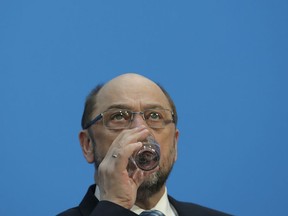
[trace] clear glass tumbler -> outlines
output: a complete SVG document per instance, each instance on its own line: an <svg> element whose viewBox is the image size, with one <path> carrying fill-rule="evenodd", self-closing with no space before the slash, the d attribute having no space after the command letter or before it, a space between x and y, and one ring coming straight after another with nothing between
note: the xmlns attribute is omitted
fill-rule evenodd
<svg viewBox="0 0 288 216"><path fill-rule="evenodd" d="M160 146L155 139L152 134L150 134L142 141L141 141L143 145L138 151L134 152L134 154L130 158L128 166L128 172L130 173L134 171L137 167L142 170L145 171L149 171L154 169L159 165L160 157Z"/></svg>

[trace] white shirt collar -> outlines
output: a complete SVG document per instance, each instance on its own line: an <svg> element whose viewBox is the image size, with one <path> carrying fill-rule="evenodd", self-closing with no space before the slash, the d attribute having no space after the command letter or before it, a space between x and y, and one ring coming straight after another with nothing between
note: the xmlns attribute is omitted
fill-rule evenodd
<svg viewBox="0 0 288 216"><path fill-rule="evenodd" d="M165 191L163 195L158 202L151 210L158 210L165 214L165 216L173 216L177 215L175 213L171 207L171 205L168 199L167 190L166 186L165 188ZM142 209L136 205L134 205L130 210L139 215L145 209ZM99 201L100 199L100 191L98 186L96 184L95 196L96 196Z"/></svg>

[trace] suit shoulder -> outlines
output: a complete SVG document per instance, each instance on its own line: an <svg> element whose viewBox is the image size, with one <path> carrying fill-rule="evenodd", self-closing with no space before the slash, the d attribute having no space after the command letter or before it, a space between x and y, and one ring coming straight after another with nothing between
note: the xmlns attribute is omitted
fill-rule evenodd
<svg viewBox="0 0 288 216"><path fill-rule="evenodd" d="M169 200L170 202L179 214L180 215L190 215L201 216L205 215L206 216L231 216L231 214L229 214L213 209L196 204L188 202L186 202L178 201L173 198L169 196Z"/></svg>
<svg viewBox="0 0 288 216"><path fill-rule="evenodd" d="M80 216L82 215L80 211L79 207L73 207L75 208L71 208L56 215L57 216Z"/></svg>

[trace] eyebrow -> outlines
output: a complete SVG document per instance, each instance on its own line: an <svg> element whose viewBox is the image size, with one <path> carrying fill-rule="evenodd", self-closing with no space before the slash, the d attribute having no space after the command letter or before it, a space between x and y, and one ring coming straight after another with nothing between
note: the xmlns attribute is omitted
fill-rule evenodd
<svg viewBox="0 0 288 216"><path fill-rule="evenodd" d="M156 104L148 104L144 106L146 108L143 110L150 109L166 109L168 108L164 108L162 105Z"/></svg>
<svg viewBox="0 0 288 216"><path fill-rule="evenodd" d="M125 109L133 111L131 110L133 110L132 106L130 106L126 104L112 104L114 105L110 105L107 109L107 110L116 109ZM148 104L144 106L144 110L149 109L169 109L170 111L170 108L165 108L159 104Z"/></svg>
<svg viewBox="0 0 288 216"><path fill-rule="evenodd" d="M126 109L130 110L132 107L128 105L122 104L112 104L114 105L110 105L107 109L107 110L114 109Z"/></svg>

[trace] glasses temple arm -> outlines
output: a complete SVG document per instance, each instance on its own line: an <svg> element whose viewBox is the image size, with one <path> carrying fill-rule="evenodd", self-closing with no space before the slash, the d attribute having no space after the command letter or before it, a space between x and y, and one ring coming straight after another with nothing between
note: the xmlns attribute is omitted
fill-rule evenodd
<svg viewBox="0 0 288 216"><path fill-rule="evenodd" d="M87 123L83 129L87 129L92 125L94 124L103 117L103 114L102 113L100 114L94 118L94 119Z"/></svg>

